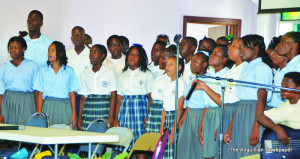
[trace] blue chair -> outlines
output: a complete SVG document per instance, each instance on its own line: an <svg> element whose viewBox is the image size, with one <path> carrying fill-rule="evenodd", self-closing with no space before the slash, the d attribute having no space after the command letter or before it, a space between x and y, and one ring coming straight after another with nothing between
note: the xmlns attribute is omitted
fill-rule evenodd
<svg viewBox="0 0 300 159"><path fill-rule="evenodd" d="M86 131L90 132L105 133L108 129L110 126L107 120L103 118L98 118L100 119L96 119L89 124L89 126L88 126ZM96 148L97 146L98 150L94 153L100 155L102 153L103 145L100 145L98 149L97 145L98 144L92 144L92 150ZM79 155L80 152L88 152L88 145L82 145L82 147L81 145L77 154ZM92 158L94 157L92 156L91 156Z"/></svg>
<svg viewBox="0 0 300 159"><path fill-rule="evenodd" d="M26 125L26 126L41 127L47 128L49 124L48 116L45 113L41 112L36 112L27 120ZM20 150L21 146L21 142L20 142L18 147L14 147L9 149L3 149L0 151L0 155L3 156L10 156L16 152L16 151ZM38 145L37 143L32 152L28 152L31 154L30 157L30 158L34 157L32 156L39 151L38 149L39 143Z"/></svg>

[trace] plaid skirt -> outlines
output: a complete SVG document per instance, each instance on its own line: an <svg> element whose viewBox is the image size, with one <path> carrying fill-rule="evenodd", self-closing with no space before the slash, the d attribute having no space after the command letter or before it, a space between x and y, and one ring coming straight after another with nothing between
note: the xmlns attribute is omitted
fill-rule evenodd
<svg viewBox="0 0 300 159"><path fill-rule="evenodd" d="M2 109L1 113L3 117L6 124L25 125L27 121L36 110L34 96L33 92L28 92L14 91L6 90L5 94L3 96L1 109Z"/></svg>
<svg viewBox="0 0 300 159"><path fill-rule="evenodd" d="M239 158L250 155L256 154L260 153L256 151L248 152L247 150L254 150L254 148L259 149L260 147L260 142L255 146L251 146L250 143L250 138L252 130L253 122L254 122L256 109L257 101L253 100L251 101L243 100L241 101L240 101L236 109L235 114L235 118L232 131L232 139L230 145L231 148L242 148L246 150L247 151L238 152L234 151L230 151L229 153L229 157L232 158ZM262 126L261 125L259 128L259 141L261 138L263 130Z"/></svg>
<svg viewBox="0 0 300 159"><path fill-rule="evenodd" d="M85 131L90 123L94 120L98 118L103 118L108 119L110 108L110 95L88 95L85 102L83 109L82 116L82 130Z"/></svg>
<svg viewBox="0 0 300 159"><path fill-rule="evenodd" d="M143 122L147 115L148 105L149 99L148 95L124 95L121 102L118 118L119 123L121 127L126 127L131 129L133 133L133 139L130 146L129 145L128 151L130 151L132 147L139 137L143 134L144 134L144 126ZM118 147L117 150L122 151L122 150L123 149Z"/></svg>
<svg viewBox="0 0 300 159"><path fill-rule="evenodd" d="M72 108L71 103L69 98L62 98L64 99L58 98L46 97L43 104L42 111L43 112L47 114L49 118L48 117L50 125L57 124L65 124L70 125L70 123L73 111Z"/></svg>
<svg viewBox="0 0 300 159"><path fill-rule="evenodd" d="M152 100L152 103L151 103L149 112L145 130L147 132L154 132L159 133L161 122L162 113L163 107L163 101L161 100Z"/></svg>
<svg viewBox="0 0 300 159"><path fill-rule="evenodd" d="M174 125L175 111L166 111L165 118L164 128L169 128L169 135L167 143L164 151L163 158L166 159L173 159L174 157L174 142L171 146L169 143L169 138L171 134L173 123ZM178 140L176 139L174 138L174 140Z"/></svg>

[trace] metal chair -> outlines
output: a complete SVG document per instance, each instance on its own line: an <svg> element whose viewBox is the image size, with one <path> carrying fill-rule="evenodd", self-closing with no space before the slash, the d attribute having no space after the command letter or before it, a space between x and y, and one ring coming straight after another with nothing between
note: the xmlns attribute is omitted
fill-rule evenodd
<svg viewBox="0 0 300 159"><path fill-rule="evenodd" d="M98 118L100 119L96 119L89 124L89 126L88 126L86 131L90 132L105 133L110 126L108 122L105 118ZM92 159L95 154L99 154L100 155L102 151L102 145L97 146L97 144L92 144L92 149L95 149L97 147L97 149L96 152L95 150L92 156L91 155ZM79 155L80 152L88 152L88 145L82 145L82 147L81 145L77 154Z"/></svg>

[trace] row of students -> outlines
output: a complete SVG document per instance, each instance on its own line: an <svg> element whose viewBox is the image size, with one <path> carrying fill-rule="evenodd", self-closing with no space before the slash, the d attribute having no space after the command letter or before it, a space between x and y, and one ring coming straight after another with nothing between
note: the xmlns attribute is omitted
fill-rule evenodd
<svg viewBox="0 0 300 159"><path fill-rule="evenodd" d="M146 119L149 103L147 100L151 101L150 94L152 85L153 77L149 76L152 75L149 70L147 72L147 57L144 49L140 46L132 46L128 52L129 53L126 58L126 63L125 70L119 77L118 82L119 86L118 90L117 107L115 113L114 120L114 124L117 125L122 123L123 124L133 128L137 137L142 134L144 130L142 129L144 126L143 124L145 117ZM76 88L76 79L71 82L66 79L66 86L68 91L56 92L54 88L60 88L61 83L54 80L55 78L51 79L54 81L47 81L49 77L57 77L61 74L68 72L68 68L70 68L66 66L66 57L63 55L59 55L59 52L65 52L63 45L59 42L55 42L49 47L48 64L49 67L40 71L37 79L39 79L38 83L36 88L42 93L37 93L38 97L43 100L38 100L37 105L37 110L45 109L40 106L46 103L50 105L54 103L55 104L65 102L65 104L71 106L71 111L67 109L67 113L70 118L69 124L75 126L74 119L74 99L73 97L75 93L74 92L80 88ZM250 76L253 81L260 77L263 79L265 78L260 76L258 77L256 76L257 72L255 69L259 69L259 67L269 68L262 63L259 56L263 56L266 54L262 51L264 50L262 37L255 35L244 36L242 40L235 40L230 48L237 47L236 51L241 54L240 58L248 65L243 66L243 70L238 79L243 79L240 77L245 76L244 78L248 80ZM10 63L18 67L25 61L24 56L24 50L26 50L26 46L21 44L17 42L21 46L14 46L13 43L9 43L9 51L12 55L13 59ZM286 39L291 44L285 47L293 46L291 51L294 56L286 56L291 59L290 61L297 59L297 54L299 50L295 44L298 36L294 38L290 35L286 34ZM106 56L104 51L101 50L101 47L95 47L95 48L91 50L89 54L90 61L93 65L94 60L96 59L93 55L101 52L100 61ZM254 119L252 120L255 125L250 131L252 131L251 136L254 136L253 143L257 142L257 133L258 127L257 127ZM50 97L61 98L56 96L61 93L64 95L61 95L69 100L54 100L47 99L47 93L52 94ZM127 106L131 103L135 103L140 101L144 104L142 111L140 111L139 107L133 106L135 105ZM191 72L197 74L201 74L197 69L204 69L199 66L194 67L191 62ZM78 38L76 34L82 30L79 28L74 28L74 39ZM197 54L193 55L191 50L187 56L183 56L187 61L192 53L192 60L194 56L200 56ZM46 88L43 84L54 82L54 87ZM265 99L260 99L261 102L259 108L264 107ZM244 106L236 106L239 108L241 113L246 112L244 109ZM185 40L188 46L191 42L186 38L182 40L182 46ZM188 108L189 106L192 108L193 99L187 102ZM21 56L13 57L15 55L14 47ZM258 92L262 94L261 98L265 94L264 90L260 89ZM242 91L237 87L236 92L240 91L242 93L246 86L243 86ZM129 86L135 86L137 85L142 89L135 89ZM99 68L99 64L93 69L94 73L97 72L97 68ZM196 46L194 44L189 46L193 51ZM72 72L65 78L70 78L72 81ZM234 60L234 58L231 58L238 66L239 60ZM217 46L216 51L222 52L224 56L224 50L223 53ZM216 68L217 65L215 65L214 72L220 72ZM52 110L48 110L49 113L55 112L56 109ZM202 103L202 108L206 107L206 103ZM285 54L289 55L291 53L286 50ZM255 106L251 106L253 112L255 113L257 111L253 111ZM194 102L197 103L196 99L200 97L196 96ZM200 81L197 81L198 85L202 85ZM258 88L249 88L249 90L254 90ZM50 88L50 93L45 91ZM238 114L233 117L238 119ZM196 127L197 133L200 126ZM168 88L166 93L170 93ZM120 114L120 110L125 113ZM181 52L185 49L180 48ZM245 99L240 97L238 100ZM292 65L290 65L294 68L298 68ZM145 78L147 80L142 80L141 78ZM184 83L191 82L187 80ZM106 85L104 80L103 86ZM118 112L118 106L119 105L120 109ZM54 51L56 57L54 59ZM208 94L207 90L203 90ZM134 115L130 114L134 111ZM115 118L119 115L119 119ZM233 51L230 51L229 58L231 53ZM270 79L265 81L270 82ZM59 119L64 121L66 119ZM131 121L140 121L138 122L133 122ZM52 50L53 54L50 54ZM202 54L206 54L203 51ZM266 78L270 78L268 75ZM148 97L144 96L148 94ZM242 105L240 101L239 105ZM251 126L251 123L247 124ZM280 48L283 50L285 48ZM202 70L202 74L204 70L207 69ZM215 99L210 96L212 99ZM234 123L234 120L231 121ZM184 67L183 65L180 67ZM151 78L150 80L147 78ZM76 111L75 114L76 117Z"/></svg>

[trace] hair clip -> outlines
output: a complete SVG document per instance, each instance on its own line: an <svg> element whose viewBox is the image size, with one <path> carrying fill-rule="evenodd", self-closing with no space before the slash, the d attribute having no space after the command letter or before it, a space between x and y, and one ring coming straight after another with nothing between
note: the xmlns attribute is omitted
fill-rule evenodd
<svg viewBox="0 0 300 159"><path fill-rule="evenodd" d="M138 46L143 47L142 45L137 43L135 43L131 44L134 46Z"/></svg>
<svg viewBox="0 0 300 159"><path fill-rule="evenodd" d="M229 41L231 41L233 39L233 35L231 34L228 35L224 37Z"/></svg>
<svg viewBox="0 0 300 159"><path fill-rule="evenodd" d="M198 53L202 53L207 56L210 57L209 54L209 52L200 50L200 51L195 52Z"/></svg>

